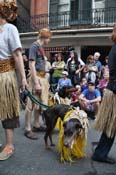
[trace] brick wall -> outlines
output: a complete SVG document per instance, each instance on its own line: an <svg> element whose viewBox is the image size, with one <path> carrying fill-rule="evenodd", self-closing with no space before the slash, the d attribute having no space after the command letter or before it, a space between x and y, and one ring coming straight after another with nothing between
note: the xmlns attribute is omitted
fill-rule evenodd
<svg viewBox="0 0 116 175"><path fill-rule="evenodd" d="M31 0L31 15L33 16L34 15L47 14L48 14L48 0Z"/></svg>

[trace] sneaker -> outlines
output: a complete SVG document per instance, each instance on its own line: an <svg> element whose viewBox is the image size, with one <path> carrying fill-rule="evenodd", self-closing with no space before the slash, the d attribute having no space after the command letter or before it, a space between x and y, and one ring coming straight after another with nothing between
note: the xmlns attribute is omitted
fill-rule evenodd
<svg viewBox="0 0 116 175"><path fill-rule="evenodd" d="M13 155L14 151L14 149L10 146L6 146L0 154L0 161L3 161L8 159Z"/></svg>

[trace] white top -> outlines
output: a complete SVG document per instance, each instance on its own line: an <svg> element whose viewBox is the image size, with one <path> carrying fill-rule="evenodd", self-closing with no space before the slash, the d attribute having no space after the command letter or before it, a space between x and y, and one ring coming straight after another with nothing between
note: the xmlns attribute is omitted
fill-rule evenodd
<svg viewBox="0 0 116 175"><path fill-rule="evenodd" d="M20 48L20 49L22 48L19 36L19 34L17 29L14 25L8 23L4 24L1 28L0 33L0 60L7 59L8 57L12 57L12 53L18 49Z"/></svg>
<svg viewBox="0 0 116 175"><path fill-rule="evenodd" d="M80 57L79 59L78 57L78 61L79 61L81 66L85 66L85 64ZM70 57L67 61L67 65L68 67L68 63L71 59Z"/></svg>

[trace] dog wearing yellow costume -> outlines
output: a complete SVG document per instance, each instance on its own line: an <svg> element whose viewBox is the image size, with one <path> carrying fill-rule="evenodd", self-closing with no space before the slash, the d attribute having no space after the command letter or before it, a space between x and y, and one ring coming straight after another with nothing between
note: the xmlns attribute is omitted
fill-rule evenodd
<svg viewBox="0 0 116 175"><path fill-rule="evenodd" d="M54 146L52 139L52 133L54 128L55 128L57 122L57 127L58 127L60 132L59 133L58 149L60 156L61 163L62 162L66 161L73 162L72 157L81 158L85 157L85 148L86 144L88 127L88 123L87 114L83 111L78 108L76 109L68 105L59 104L61 105L56 105L52 107L43 112L45 113L43 114L46 122L47 129L44 137L45 143L46 148L48 148L48 137L49 137L51 145L52 146Z"/></svg>
<svg viewBox="0 0 116 175"><path fill-rule="evenodd" d="M59 136L58 149L61 156L61 162L68 161L73 162L72 157L81 158L85 157L85 150L87 138L87 134L89 123L88 124L87 114L83 111L78 108L78 109L67 112L65 116L63 122L62 120L59 127L60 131ZM70 130L70 132L72 132L68 134L69 129L70 129L70 125L68 123L72 121L76 121L77 120L80 124L76 125L77 128L73 128L73 131Z"/></svg>

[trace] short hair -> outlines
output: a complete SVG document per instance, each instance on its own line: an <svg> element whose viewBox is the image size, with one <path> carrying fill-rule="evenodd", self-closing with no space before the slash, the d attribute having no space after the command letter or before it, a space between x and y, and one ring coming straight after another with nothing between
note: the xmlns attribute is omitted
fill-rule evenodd
<svg viewBox="0 0 116 175"><path fill-rule="evenodd" d="M96 52L95 51L94 56L97 55L100 57L102 55L98 52Z"/></svg>
<svg viewBox="0 0 116 175"><path fill-rule="evenodd" d="M51 38L52 34L52 33L49 29L45 28L41 29L38 33L38 38Z"/></svg>
<svg viewBox="0 0 116 175"><path fill-rule="evenodd" d="M116 42L116 25L115 25L112 32L111 39L115 44Z"/></svg>

